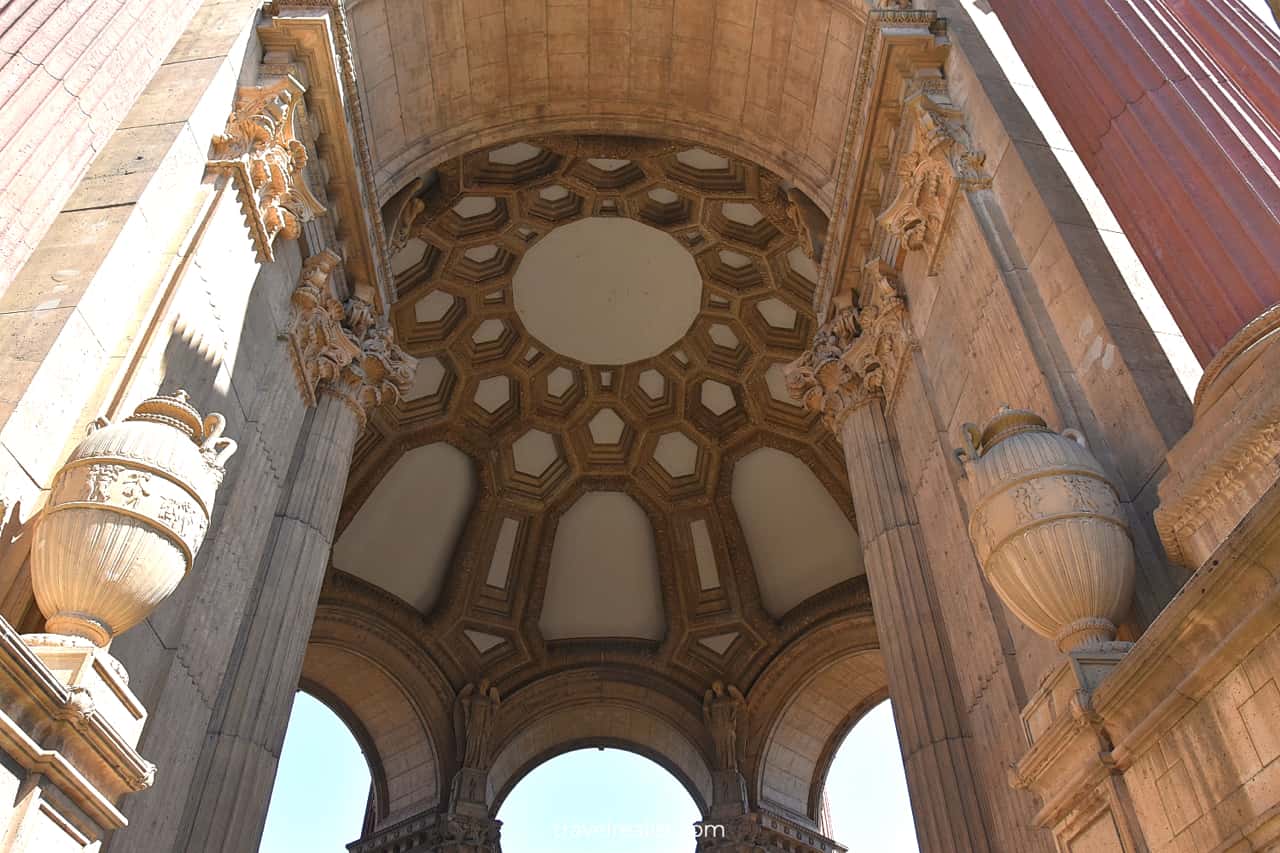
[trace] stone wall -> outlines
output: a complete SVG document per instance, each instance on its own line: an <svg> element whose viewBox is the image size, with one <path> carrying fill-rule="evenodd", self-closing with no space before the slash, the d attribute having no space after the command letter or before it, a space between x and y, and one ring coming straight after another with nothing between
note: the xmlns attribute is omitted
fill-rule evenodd
<svg viewBox="0 0 1280 853"><path fill-rule="evenodd" d="M200 4L197 0L115 0L79 5L18 0L5 6L0 41L0 90L5 94L0 114L0 256L0 292L4 291L37 245L95 157L102 154L117 125L121 124ZM17 317L8 319L20 328Z"/></svg>

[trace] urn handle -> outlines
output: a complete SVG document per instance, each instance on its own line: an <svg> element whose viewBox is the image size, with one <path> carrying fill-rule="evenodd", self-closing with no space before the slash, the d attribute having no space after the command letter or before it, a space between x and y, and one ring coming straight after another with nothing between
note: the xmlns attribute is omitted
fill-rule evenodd
<svg viewBox="0 0 1280 853"><path fill-rule="evenodd" d="M90 435L100 429L107 426L111 423L110 419L104 416L99 416L87 424L85 432L86 436Z"/></svg>
<svg viewBox="0 0 1280 853"><path fill-rule="evenodd" d="M234 440L222 435L226 425L225 417L217 413L212 413L205 418L203 426L206 437L200 448L211 460L210 464L218 468L222 468L227 460L234 454L237 448L237 444Z"/></svg>
<svg viewBox="0 0 1280 853"><path fill-rule="evenodd" d="M961 426L961 436L963 447L955 449L954 453L957 460L964 464L976 462L980 455L977 449L981 436L981 429L975 424L967 422Z"/></svg>
<svg viewBox="0 0 1280 853"><path fill-rule="evenodd" d="M1068 428L1061 431L1062 436L1071 440L1078 444L1082 448L1088 451L1089 447L1086 438L1081 432L1073 428Z"/></svg>

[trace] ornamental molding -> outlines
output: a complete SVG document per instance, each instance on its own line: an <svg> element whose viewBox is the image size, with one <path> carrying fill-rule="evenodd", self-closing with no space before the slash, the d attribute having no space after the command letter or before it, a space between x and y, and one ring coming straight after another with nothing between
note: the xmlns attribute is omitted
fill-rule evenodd
<svg viewBox="0 0 1280 853"><path fill-rule="evenodd" d="M841 307L818 329L811 348L784 368L790 395L810 410L820 414L825 425L839 438L842 422L853 410L878 397L892 406L910 352L915 346L905 302L895 275L882 261L874 261L863 270L862 305Z"/></svg>
<svg viewBox="0 0 1280 853"><path fill-rule="evenodd" d="M839 294L845 294L857 284L860 263L878 253L872 248L876 217L884 206L883 192L893 178L893 161L885 154L893 148L902 118L903 103L913 76L925 68L940 77L950 49L945 20L932 10L903 8L895 4L869 10L853 90L854 102L848 114L839 156L831 223L827 232L815 303L819 318L824 320Z"/></svg>
<svg viewBox="0 0 1280 853"><path fill-rule="evenodd" d="M358 347L358 353L342 370L338 378L322 387L354 408L363 426L370 411L384 404L396 404L412 385L417 363L397 345L391 325L386 319L376 316L372 304L360 298L352 298L345 303L345 330Z"/></svg>
<svg viewBox="0 0 1280 853"><path fill-rule="evenodd" d="M336 252L327 249L305 260L299 284L292 295L293 315L286 333L301 394L309 407L315 405L322 390L346 402L357 412L363 425L369 411L385 403L395 403L412 385L416 364L395 342L391 324L377 315L373 305L362 298L354 297L342 302L338 297L339 286L335 277L343 262Z"/></svg>
<svg viewBox="0 0 1280 853"><path fill-rule="evenodd" d="M285 76L254 87L240 87L236 105L223 133L213 136L209 169L229 176L234 184L260 261L266 263L274 260L273 245L275 238L298 239L303 223L325 214L325 207L307 187L304 172L309 160L306 137L305 87L293 76Z"/></svg>
<svg viewBox="0 0 1280 853"><path fill-rule="evenodd" d="M374 181L375 169L350 42L350 29L341 0L271 0L263 7L263 19L256 32L264 53L264 71L289 74L306 86L307 122L316 142L312 153L321 152L325 197L331 211L325 222L326 236L341 241L345 274L353 292L372 294L370 300L384 313L393 301L390 238L385 228Z"/></svg>
<svg viewBox="0 0 1280 853"><path fill-rule="evenodd" d="M393 853L410 850L420 853L500 853L501 821L447 812L432 812L407 819L386 829L348 845L349 853Z"/></svg>
<svg viewBox="0 0 1280 853"><path fill-rule="evenodd" d="M985 154L974 147L966 126L963 113L950 99L945 82L937 76L923 76L910 83L902 114L903 144L894 171L897 183L895 195L876 219L876 223L897 240L902 251L927 253L929 275L936 275L940 270L945 240L951 226L955 205L961 192L987 188L992 180L985 170Z"/></svg>
<svg viewBox="0 0 1280 853"><path fill-rule="evenodd" d="M345 317L344 305L333 293L333 275L341 263L340 255L331 250L325 250L305 260L298 287L292 295L293 315L286 333L300 390L308 407L316 405L316 391L321 382L333 382L339 378L343 369L359 354L359 347L341 326Z"/></svg>

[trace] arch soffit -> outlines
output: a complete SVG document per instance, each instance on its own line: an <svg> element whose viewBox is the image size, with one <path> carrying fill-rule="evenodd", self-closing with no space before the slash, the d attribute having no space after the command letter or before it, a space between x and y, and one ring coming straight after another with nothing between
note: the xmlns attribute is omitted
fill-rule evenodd
<svg viewBox="0 0 1280 853"><path fill-rule="evenodd" d="M409 14L389 0L354 0L346 5L352 48L371 130L380 203L437 164L470 151L533 135L570 132L644 135L706 144L755 162L792 181L829 215L853 88L857 76L868 11L866 0L812 0L798 7L786 0L764 0L749 7L724 2L669 10L636 8L623 20L610 20L604 10L567 8L530 0L515 10L429 0L423 13ZM413 56L415 74L395 67Z"/></svg>
<svg viewBox="0 0 1280 853"><path fill-rule="evenodd" d="M433 138L430 145L425 141L378 168L375 177L379 205L383 205L408 184L444 163L477 150L489 149L538 137L562 134L601 134L673 140L718 151L736 159L756 164L793 183L828 217L832 216L836 175L798 161L786 151L765 148L733 132L742 128L714 128L677 122L654 116L580 114L561 116L533 116L512 121L500 116L494 117L492 127L478 122L476 127L453 138Z"/></svg>
<svg viewBox="0 0 1280 853"><path fill-rule="evenodd" d="M862 714L889 695L873 619L869 610L833 618L802 633L768 664L747 695L750 712L745 772L753 799L795 816L816 822L822 788L835 751Z"/></svg>
<svg viewBox="0 0 1280 853"><path fill-rule="evenodd" d="M318 609L304 660L301 682L304 688L330 706L348 725L365 751L375 788L376 817L380 825L435 805L447 788L446 774L453 761L451 710L452 688L420 651L414 652L411 641L396 642L397 629L382 623L373 615L323 601ZM394 756L394 767L387 766Z"/></svg>
<svg viewBox="0 0 1280 853"><path fill-rule="evenodd" d="M493 759L489 777L491 808L494 814L514 786L535 767L560 754L584 747L611 746L634 752L658 763L682 783L704 815L712 799L712 777L700 707L691 695L651 671L615 667L602 672L597 668L554 672L519 689L504 699L495 722Z"/></svg>

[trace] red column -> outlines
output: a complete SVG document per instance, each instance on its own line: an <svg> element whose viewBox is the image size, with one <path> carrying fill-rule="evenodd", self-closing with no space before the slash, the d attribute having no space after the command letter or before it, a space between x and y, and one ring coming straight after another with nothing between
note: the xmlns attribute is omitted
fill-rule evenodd
<svg viewBox="0 0 1280 853"><path fill-rule="evenodd" d="M1169 6L1223 70L1253 103L1261 116L1274 127L1280 127L1280 35L1239 0L1168 0Z"/></svg>
<svg viewBox="0 0 1280 853"><path fill-rule="evenodd" d="M1280 116L1275 110L1277 86L1273 65L1280 62L1274 37L1261 28L1243 26L1245 11L1233 0L990 0L1020 56L1121 224L1200 362L1207 363L1239 329L1280 299Z"/></svg>

